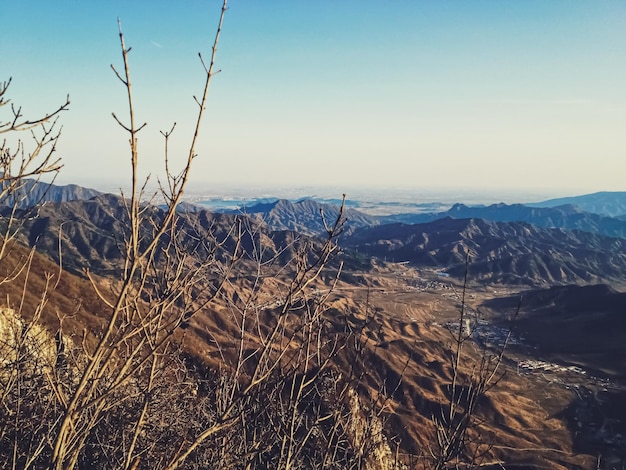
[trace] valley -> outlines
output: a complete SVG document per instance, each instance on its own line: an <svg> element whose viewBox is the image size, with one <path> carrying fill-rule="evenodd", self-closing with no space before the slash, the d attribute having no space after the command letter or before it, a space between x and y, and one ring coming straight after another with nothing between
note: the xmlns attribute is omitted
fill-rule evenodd
<svg viewBox="0 0 626 470"><path fill-rule="evenodd" d="M626 397L624 329L611 330L612 326L596 324L592 327L601 337L597 338L584 329L575 333L566 325L552 322L545 317L538 326L529 318L536 315L535 306L521 307L520 318L514 323L511 336L507 338L511 325L510 321L520 297L528 296L530 292L517 286L489 286L479 285L466 288L467 310L470 315L469 334L478 347L497 352L506 343L502 391L521 388L524 399L531 400L550 418L543 426L532 428L533 432L550 434L553 438L561 432L560 445L566 444L567 451L556 445L549 449L533 441L522 444L518 439L528 428L528 423L518 414L521 410L502 411L501 423L513 420L518 425L492 429L502 441L493 448L507 450L530 467L548 464L543 459L554 462L555 452L566 468L578 465L585 469L593 466L593 459L578 460L583 454L600 455L611 465L618 465L626 456L626 409L623 404ZM386 343L396 341L416 342L426 337L444 338L448 331L455 332L458 327L458 312L463 286L457 281L442 281L437 271L415 270L399 265L394 271L368 279L367 284L385 287L370 287L346 288L352 298L367 297L373 309L379 309L380 317L388 315L393 321L387 319L389 330L382 340ZM568 354L565 343L581 345L583 349L591 346L596 340L604 345L586 353ZM606 342L611 333L618 337L619 349L610 348ZM581 294L592 304L602 300ZM623 315L624 303L614 306ZM545 308L544 315L559 308ZM413 385L417 391L423 386L419 382ZM559 426L549 420L561 421ZM494 401L499 393L494 391ZM536 410L524 412L536 414ZM413 379L406 376L407 383Z"/></svg>
<svg viewBox="0 0 626 470"><path fill-rule="evenodd" d="M596 468L612 468L626 460L626 332L625 328L626 240L597 233L542 227L525 222L495 222L480 218L453 219L445 212L443 218L419 224L386 223L337 206L281 200L249 210L214 214L200 208L181 212L176 224L179 246L195 246L190 259L210 258L213 266L180 305L196 313L183 315L180 329L172 336L198 370L220 370L237 363L237 340L248 311L255 312L246 341L253 350L281 317L280 311L297 313L314 305L325 322L318 337L348 342L331 356L334 369L348 375L366 408L376 412L376 421L387 437L377 445L389 449L392 441L404 468L427 468L441 426L435 417L449 407L451 389L461 394L482 386L464 438L475 454L473 462L483 468ZM35 217L24 218L17 236L23 250L37 249L28 283L40 287L24 292L21 311L37 310L39 294L45 287L41 273L53 273L60 262L65 269L40 318L52 333L60 327L73 343L93 344L105 329L106 296L96 292L117 291L124 260L123 247L128 215L121 197L83 192L71 194L71 190L49 191L50 198ZM311 279L310 289L290 298L293 280L316 265L314 258L324 251L324 231L339 216L347 218L337 228L338 250ZM285 323L283 333L297 349L303 340L295 324ZM147 221L158 222L163 215L159 208L146 206ZM161 287L156 284L141 295L146 308ZM0 284L0 294L17 300L13 283ZM238 264L222 275L234 253ZM139 230L149 240L150 224ZM393 468L389 462L368 468Z"/></svg>

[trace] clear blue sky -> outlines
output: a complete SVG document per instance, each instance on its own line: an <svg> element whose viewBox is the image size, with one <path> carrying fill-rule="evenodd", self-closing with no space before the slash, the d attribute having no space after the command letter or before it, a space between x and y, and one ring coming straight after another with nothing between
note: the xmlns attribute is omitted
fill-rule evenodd
<svg viewBox="0 0 626 470"><path fill-rule="evenodd" d="M606 190L626 190L626 1L593 0L428 0L230 0L218 54L219 75L215 77L193 178L195 183L244 185L316 185L427 188L527 189L567 194ZM61 181L96 186L128 175L127 137L116 125L110 114L124 115L124 90L110 70L111 62L121 68L116 19L120 16L127 42L133 48L130 58L139 118L149 125L140 135L142 173L162 174L161 131L177 121L175 148L182 150L190 137L195 105L192 95L201 93L203 78L197 52L208 57L221 5L218 1L53 1L3 2L0 35L0 80L13 76L10 97L33 116L51 109L70 93L71 110L63 115L64 132L58 150L65 163Z"/></svg>

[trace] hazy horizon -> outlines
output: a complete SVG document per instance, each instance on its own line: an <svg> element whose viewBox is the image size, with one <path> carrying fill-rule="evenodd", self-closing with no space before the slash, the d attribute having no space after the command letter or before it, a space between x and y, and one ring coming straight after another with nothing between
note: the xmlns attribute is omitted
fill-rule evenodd
<svg viewBox="0 0 626 470"><path fill-rule="evenodd" d="M543 0L504 2L494 0L434 2L417 0L320 2L230 0L215 66L223 71L214 78L192 178L194 185L294 187L333 187L349 194L352 188L380 188L430 192L449 191L560 196L626 189L626 87L626 3L621 1ZM4 65L0 81L14 77L8 95L29 118L55 109L69 92L72 105L60 118L64 128L57 152L66 165L58 182L90 185L119 178L129 167L127 135L115 124L110 112L125 116L124 90L109 67L121 64L116 19L121 18L130 57L138 120L149 124L139 135L141 174L163 175L161 131L178 122L172 143L173 163L183 160L196 106L191 96L200 94L203 78L197 52L208 58L221 4L217 1L158 2L47 2L35 0L4 4L5 23L0 34L0 51Z"/></svg>
<svg viewBox="0 0 626 470"><path fill-rule="evenodd" d="M324 185L274 185L267 183L240 185L191 181L182 199L191 203L209 199L220 199L245 202L261 199L282 199L297 200L307 198L340 200L345 193L347 200L363 202L430 203L452 204L456 203L473 204L490 204L503 202L508 204L541 202L549 199L585 195L591 193L581 192L526 190L508 190L500 188L421 188L415 187ZM87 181L80 183L59 177L54 183L58 185L76 184L103 192L117 194L121 192L128 194L130 187L129 181L125 180ZM154 180L147 185L147 194L154 194L158 189Z"/></svg>

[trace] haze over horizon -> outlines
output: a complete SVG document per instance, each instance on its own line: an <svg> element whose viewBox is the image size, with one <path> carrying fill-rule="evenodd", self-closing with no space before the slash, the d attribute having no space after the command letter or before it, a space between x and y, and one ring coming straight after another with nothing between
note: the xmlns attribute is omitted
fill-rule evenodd
<svg viewBox="0 0 626 470"><path fill-rule="evenodd" d="M218 51L217 68L223 71L214 79L192 180L195 186L278 187L394 188L405 190L534 193L554 196L626 189L623 179L626 169L626 3L620 1L534 0L523 2L479 1L357 1L330 2L230 0ZM121 67L116 19L120 17L130 53L131 69L139 121L149 123L139 136L143 174L162 175L162 131L176 122L174 149L181 151L189 137L196 105L191 96L199 94L203 78L197 52L208 58L221 3L217 1L160 2L47 2L35 0L2 5L6 20L0 33L1 81L14 77L8 95L30 117L53 110L69 92L72 106L61 118L64 128L57 152L66 163L58 181L99 187L97 183L122 185L129 165L127 137L111 117L111 112L125 116L124 91L109 66Z"/></svg>

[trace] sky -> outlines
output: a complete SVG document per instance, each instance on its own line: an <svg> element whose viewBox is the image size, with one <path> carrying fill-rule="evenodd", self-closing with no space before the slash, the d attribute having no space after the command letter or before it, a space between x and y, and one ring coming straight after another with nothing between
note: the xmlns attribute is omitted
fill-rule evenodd
<svg viewBox="0 0 626 470"><path fill-rule="evenodd" d="M194 187L318 187L435 190L535 191L555 196L626 190L626 1L617 0L230 0L218 49L216 67L222 71L214 77L191 179ZM127 45L133 47L129 57L138 121L148 123L139 135L140 173L155 178L163 175L163 139L160 133L177 123L170 152L173 165L181 165L191 138L197 107L192 96L201 94L204 78L198 52L208 59L222 3L216 0L130 1L3 1L0 34L0 80L13 79L8 95L30 118L52 110L70 93L71 109L62 115L63 133L57 149L65 165L58 182L102 188L127 182L131 173L127 136L110 115L127 116L124 90L109 66L123 67L116 23L120 17ZM0 110L0 119L6 119L6 110Z"/></svg>

